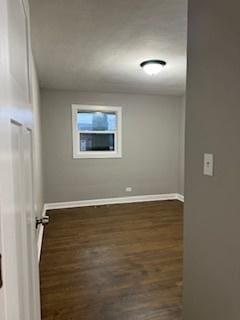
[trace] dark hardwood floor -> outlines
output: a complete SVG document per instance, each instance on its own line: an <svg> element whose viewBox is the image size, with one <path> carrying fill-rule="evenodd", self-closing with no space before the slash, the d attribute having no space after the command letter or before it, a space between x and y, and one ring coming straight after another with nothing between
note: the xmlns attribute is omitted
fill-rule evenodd
<svg viewBox="0 0 240 320"><path fill-rule="evenodd" d="M50 219L50 225L45 229L41 262L41 286L42 320L182 320L181 310L182 280L182 247L183 211L182 204L178 201L162 201L128 204L55 210L49 211Z"/></svg>

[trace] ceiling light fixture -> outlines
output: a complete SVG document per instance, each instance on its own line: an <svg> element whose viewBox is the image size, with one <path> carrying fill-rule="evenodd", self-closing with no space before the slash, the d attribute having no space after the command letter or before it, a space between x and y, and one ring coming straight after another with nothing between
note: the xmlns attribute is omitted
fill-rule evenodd
<svg viewBox="0 0 240 320"><path fill-rule="evenodd" d="M140 65L143 69L148 75L156 75L161 72L161 71L163 68L167 63L165 61L161 60L147 60L143 62Z"/></svg>

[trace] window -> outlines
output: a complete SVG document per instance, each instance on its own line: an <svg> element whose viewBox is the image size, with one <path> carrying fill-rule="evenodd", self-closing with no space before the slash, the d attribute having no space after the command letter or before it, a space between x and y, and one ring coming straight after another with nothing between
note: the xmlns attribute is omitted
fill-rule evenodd
<svg viewBox="0 0 240 320"><path fill-rule="evenodd" d="M73 158L116 158L121 157L121 107L96 106L82 105L72 105L72 115L73 137Z"/></svg>

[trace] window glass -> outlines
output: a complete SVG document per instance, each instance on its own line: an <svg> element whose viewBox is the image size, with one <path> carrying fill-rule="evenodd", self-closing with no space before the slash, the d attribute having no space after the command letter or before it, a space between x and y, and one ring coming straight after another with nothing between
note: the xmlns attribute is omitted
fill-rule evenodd
<svg viewBox="0 0 240 320"><path fill-rule="evenodd" d="M80 133L80 151L114 151L115 149L115 139L114 134L108 134L88 133Z"/></svg>
<svg viewBox="0 0 240 320"><path fill-rule="evenodd" d="M77 127L79 131L116 131L117 123L117 117L115 113L97 112L78 112L77 117Z"/></svg>

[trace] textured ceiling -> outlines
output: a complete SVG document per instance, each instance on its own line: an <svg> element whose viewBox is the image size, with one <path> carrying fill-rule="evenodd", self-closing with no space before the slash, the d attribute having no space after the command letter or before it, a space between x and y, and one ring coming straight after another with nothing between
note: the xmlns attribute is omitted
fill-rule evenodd
<svg viewBox="0 0 240 320"><path fill-rule="evenodd" d="M185 89L186 65L187 0L30 0L31 10L33 49L39 74L41 87L56 89L65 89L87 91L110 92L174 94L182 94ZM167 61L167 65L159 75L152 77L145 74L139 66L142 61L148 59L162 59Z"/></svg>

